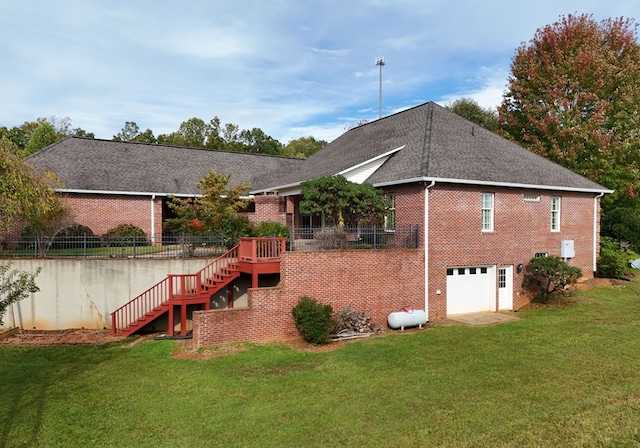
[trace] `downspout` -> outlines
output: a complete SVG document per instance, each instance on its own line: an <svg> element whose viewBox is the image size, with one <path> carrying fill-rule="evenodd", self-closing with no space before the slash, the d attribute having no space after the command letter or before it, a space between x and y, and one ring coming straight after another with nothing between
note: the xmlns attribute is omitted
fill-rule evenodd
<svg viewBox="0 0 640 448"><path fill-rule="evenodd" d="M424 194L424 249L425 259L424 280L425 288L424 292L425 306L425 311L428 320L429 312L429 191L427 191L435 185L435 181L431 181L431 183L425 187Z"/></svg>
<svg viewBox="0 0 640 448"><path fill-rule="evenodd" d="M151 239L152 245L155 245L155 200L156 196L154 193L151 197L151 206L150 210L151 214Z"/></svg>
<svg viewBox="0 0 640 448"><path fill-rule="evenodd" d="M603 197L605 193L603 192L594 197L594 203L593 226L593 266L592 266L594 275L597 271L597 251L598 247L597 242L597 224L598 204L598 200Z"/></svg>

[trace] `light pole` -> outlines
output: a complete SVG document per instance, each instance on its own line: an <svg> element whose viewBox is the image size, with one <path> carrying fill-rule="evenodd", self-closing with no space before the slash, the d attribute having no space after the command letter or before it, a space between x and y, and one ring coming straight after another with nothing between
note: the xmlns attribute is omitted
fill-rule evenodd
<svg viewBox="0 0 640 448"><path fill-rule="evenodd" d="M379 73L379 118L381 118L382 114L382 68L386 63L384 59L385 58L379 58L375 60L375 65L380 67Z"/></svg>

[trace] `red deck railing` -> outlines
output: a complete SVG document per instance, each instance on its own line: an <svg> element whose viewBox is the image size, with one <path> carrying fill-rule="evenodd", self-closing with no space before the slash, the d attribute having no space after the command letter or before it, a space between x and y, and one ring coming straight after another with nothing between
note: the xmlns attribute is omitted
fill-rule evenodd
<svg viewBox="0 0 640 448"><path fill-rule="evenodd" d="M246 262L257 263L267 261L271 261L280 257L281 253L286 252L286 238L241 238L239 249L239 260Z"/></svg>

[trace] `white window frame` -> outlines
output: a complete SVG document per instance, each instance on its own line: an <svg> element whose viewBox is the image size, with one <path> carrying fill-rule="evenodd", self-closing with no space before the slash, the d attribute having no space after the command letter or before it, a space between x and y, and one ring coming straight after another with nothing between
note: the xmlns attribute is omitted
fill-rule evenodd
<svg viewBox="0 0 640 448"><path fill-rule="evenodd" d="M481 223L481 227L483 232L492 232L494 229L494 193L482 192L482 204Z"/></svg>
<svg viewBox="0 0 640 448"><path fill-rule="evenodd" d="M561 198L557 196L553 196L551 199L550 224L550 228L552 232L560 232L561 203Z"/></svg>
<svg viewBox="0 0 640 448"><path fill-rule="evenodd" d="M390 202L390 206L387 210L384 217L384 230L387 232L395 232L395 227L396 223L395 216L395 201L396 197L395 193L385 193L384 196L386 200Z"/></svg>

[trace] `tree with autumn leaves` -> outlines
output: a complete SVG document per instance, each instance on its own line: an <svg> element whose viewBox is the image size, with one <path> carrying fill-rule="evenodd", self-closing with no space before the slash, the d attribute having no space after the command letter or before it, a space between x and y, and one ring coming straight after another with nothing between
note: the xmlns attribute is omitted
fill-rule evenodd
<svg viewBox="0 0 640 448"><path fill-rule="evenodd" d="M245 197L250 187L249 183L242 183L233 187L229 186L231 174L223 174L212 171L198 181L197 186L201 192L200 196L193 198L182 198L172 197L167 206L175 213L175 218L167 220L168 227L174 232L189 235L206 233L213 234L223 234L235 242L239 237L249 235L251 226L247 218L236 214L250 203Z"/></svg>
<svg viewBox="0 0 640 448"><path fill-rule="evenodd" d="M603 211L621 207L638 208L640 188L640 49L636 37L637 26L632 19L609 19L597 22L589 15L567 15L555 23L539 29L531 41L520 46L512 62L507 92L499 109L499 118L506 136L537 153L617 192L603 199Z"/></svg>

